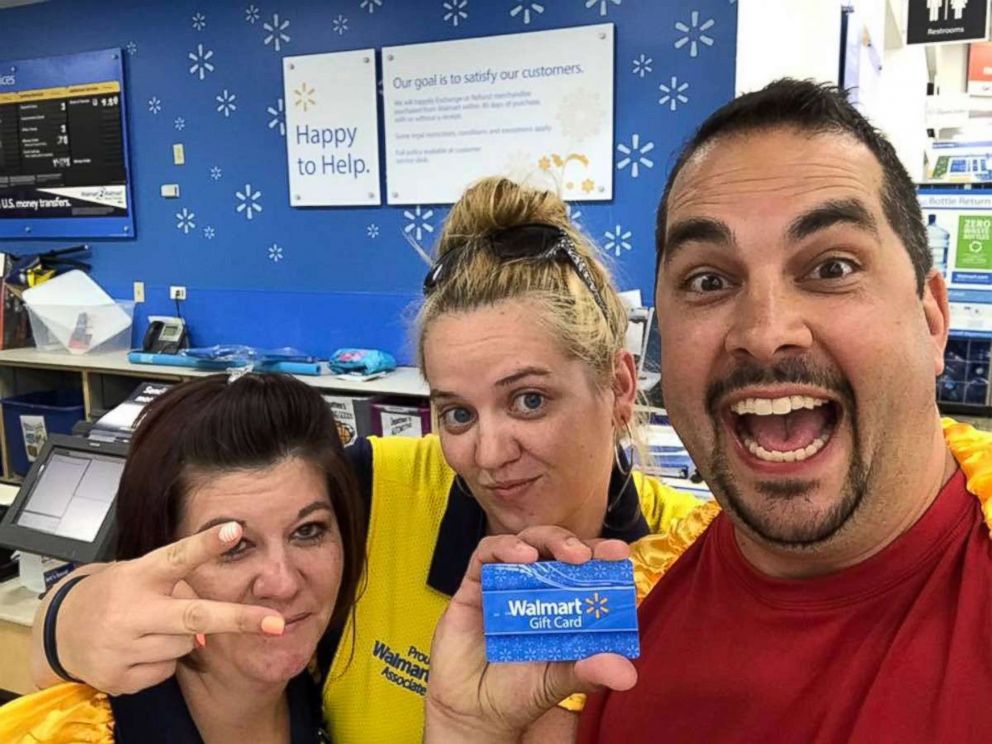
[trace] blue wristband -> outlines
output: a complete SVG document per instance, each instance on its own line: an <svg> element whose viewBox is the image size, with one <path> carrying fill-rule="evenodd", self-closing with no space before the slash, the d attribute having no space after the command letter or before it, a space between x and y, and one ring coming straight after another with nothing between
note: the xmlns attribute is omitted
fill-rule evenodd
<svg viewBox="0 0 992 744"><path fill-rule="evenodd" d="M44 651L47 662L56 675L67 682L82 682L68 673L59 660L57 648L56 635L57 614L62 603L70 590L86 577L80 576L72 578L57 589L45 613L43 632L43 639Z"/></svg>

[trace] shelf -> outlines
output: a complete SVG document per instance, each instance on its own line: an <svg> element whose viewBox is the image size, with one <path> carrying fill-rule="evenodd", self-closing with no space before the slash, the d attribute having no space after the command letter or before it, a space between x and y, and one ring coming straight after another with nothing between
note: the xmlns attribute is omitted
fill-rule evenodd
<svg viewBox="0 0 992 744"><path fill-rule="evenodd" d="M215 371L200 370L188 367L134 364L128 361L126 352L74 355L61 353L41 352L32 348L0 351L0 367L15 367L39 369L68 370L79 372L90 372L153 379L187 379L214 374ZM383 377L365 382L341 379L332 375L313 376L296 375L297 379L320 389L369 394L380 394L424 397L428 396L428 389L418 369L413 367L399 367Z"/></svg>
<svg viewBox="0 0 992 744"><path fill-rule="evenodd" d="M92 421L98 414L117 406L126 399L141 381L179 382L216 373L188 367L135 364L128 361L126 352L75 355L66 353L43 352L33 348L0 350L0 399L39 390L80 389L83 395L85 419ZM429 390L418 369L411 367L400 367L382 377L365 382L339 378L332 375L313 376L295 375L297 379L327 394L427 398ZM18 486L22 479L12 472L2 422L0 418L0 482Z"/></svg>

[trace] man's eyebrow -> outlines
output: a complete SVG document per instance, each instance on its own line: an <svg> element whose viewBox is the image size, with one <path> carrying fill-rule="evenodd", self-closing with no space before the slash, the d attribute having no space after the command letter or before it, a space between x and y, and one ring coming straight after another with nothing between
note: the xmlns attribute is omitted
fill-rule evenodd
<svg viewBox="0 0 992 744"><path fill-rule="evenodd" d="M714 243L732 245L736 242L731 230L724 222L708 218L691 218L673 224L668 233L664 247L664 263L669 262L674 254L690 242Z"/></svg>
<svg viewBox="0 0 992 744"><path fill-rule="evenodd" d="M788 238L793 241L800 241L815 233L838 224L847 224L868 232L877 238L879 234L876 220L866 206L858 199L831 200L815 207L793 220L788 229Z"/></svg>

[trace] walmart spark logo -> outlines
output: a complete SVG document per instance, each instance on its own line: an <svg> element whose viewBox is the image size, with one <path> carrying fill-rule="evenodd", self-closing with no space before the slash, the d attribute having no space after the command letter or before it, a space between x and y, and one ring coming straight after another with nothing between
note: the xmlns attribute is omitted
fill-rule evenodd
<svg viewBox="0 0 992 744"><path fill-rule="evenodd" d="M300 87L294 90L295 100L295 106L302 108L304 112L308 111L309 107L317 105L314 98L315 89L311 87L304 81Z"/></svg>
<svg viewBox="0 0 992 744"><path fill-rule="evenodd" d="M596 591L592 597L587 597L584 601L586 605L585 613L594 615L597 622L603 616L609 613L609 608L607 607L608 601L608 597L601 597Z"/></svg>

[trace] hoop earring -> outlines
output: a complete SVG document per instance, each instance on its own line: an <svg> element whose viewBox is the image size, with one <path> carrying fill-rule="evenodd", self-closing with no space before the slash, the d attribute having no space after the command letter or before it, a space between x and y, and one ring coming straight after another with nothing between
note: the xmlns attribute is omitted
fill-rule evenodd
<svg viewBox="0 0 992 744"><path fill-rule="evenodd" d="M623 476L629 479L633 469L633 465L632 461L627 463L627 469L625 470L621 459L621 455L623 452L623 448L622 444L618 442L615 446L614 453L614 460L617 471Z"/></svg>
<svg viewBox="0 0 992 744"><path fill-rule="evenodd" d="M633 458L629 463L625 471L621 459L621 454L623 450L622 442L626 441L632 445L633 443L633 437L629 421L623 421L623 435L618 437L615 444L614 453L614 459L617 470L623 475L629 477L633 467Z"/></svg>
<svg viewBox="0 0 992 744"><path fill-rule="evenodd" d="M621 499L621 495L629 486L632 479L633 469L633 461L628 462L626 470L624 468L622 458L623 453L622 438L616 442L614 449L614 461L616 470L624 480L622 486L614 493L609 494L607 509L607 519ZM631 442L632 439L629 422L624 422L624 426L626 433L626 439Z"/></svg>

